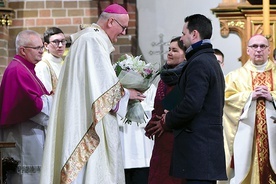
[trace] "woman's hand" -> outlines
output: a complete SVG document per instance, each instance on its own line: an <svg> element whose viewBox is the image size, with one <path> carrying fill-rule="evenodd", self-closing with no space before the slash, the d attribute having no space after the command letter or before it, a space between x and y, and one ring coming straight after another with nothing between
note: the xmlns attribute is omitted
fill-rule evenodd
<svg viewBox="0 0 276 184"><path fill-rule="evenodd" d="M145 128L146 133L145 134L148 138L153 139L153 136L156 135L159 137L163 134L164 130L162 126L162 117L158 116L155 117L159 119L160 120L154 121L150 121Z"/></svg>

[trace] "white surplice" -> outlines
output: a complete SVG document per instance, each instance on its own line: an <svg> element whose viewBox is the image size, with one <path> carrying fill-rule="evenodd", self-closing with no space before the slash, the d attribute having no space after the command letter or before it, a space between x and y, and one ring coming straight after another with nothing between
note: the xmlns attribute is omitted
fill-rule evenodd
<svg viewBox="0 0 276 184"><path fill-rule="evenodd" d="M48 122L52 100L52 97L44 95L41 97L43 102L43 107L40 113L35 116L27 121L20 123L14 124L10 126L4 128L0 128L0 141L9 142L16 142L16 148L6 148L1 150L3 158L6 157L12 157L14 160L19 161L18 166L15 172L10 172L7 176L7 183L14 184L38 184L40 177L43 152L45 137L45 133Z"/></svg>
<svg viewBox="0 0 276 184"><path fill-rule="evenodd" d="M49 93L53 90L52 78L51 74L51 70L52 69L54 73L54 76L58 79L61 69L63 63L63 59L62 58L58 58L54 56L50 53L46 52L44 52L42 59L42 61L38 62L36 65L35 69L37 77L40 79ZM49 65L46 63L47 61L49 64ZM50 66L51 68L50 70Z"/></svg>
<svg viewBox="0 0 276 184"><path fill-rule="evenodd" d="M124 118L118 117L120 127L119 127L122 145L123 150L124 166L125 169L138 168L142 168L149 167L154 141L145 136L145 131L144 129L148 122L151 118L151 113L153 109L154 104L154 100L157 88L152 84L151 87L143 94L146 96L145 100L141 102L141 104L146 114L145 119L145 123L137 124L137 122L131 122L131 124L124 123Z"/></svg>

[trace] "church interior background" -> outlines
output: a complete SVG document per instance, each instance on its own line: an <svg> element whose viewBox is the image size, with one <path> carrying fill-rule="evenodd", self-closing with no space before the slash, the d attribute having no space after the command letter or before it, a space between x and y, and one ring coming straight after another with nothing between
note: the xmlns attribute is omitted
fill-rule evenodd
<svg viewBox="0 0 276 184"><path fill-rule="evenodd" d="M248 58L246 55L246 44L251 35L258 33L263 34L264 29L263 22L263 9L262 0L197 0L197 3L191 0L153 0L149 1L137 0L80 0L76 1L68 0L0 0L0 82L6 67L15 53L15 45L14 43L17 33L25 29L32 29L42 34L48 27L57 26L63 30L67 38L72 34L80 30L83 25L88 25L97 20L98 16L105 7L111 3L117 3L123 5L129 12L130 18L129 27L126 35L120 37L115 45L115 51L111 57L114 62L124 53L130 53L134 55L142 55L146 61L156 63L160 66L165 62L168 42L173 36L180 36L185 17L191 14L198 13L206 15L213 23L213 36L211 40L214 46L222 50L225 55L225 66L223 69L225 74L234 69L244 64ZM275 41L276 3L271 0L265 0L270 2L269 15L269 37L271 48L271 52L275 47ZM70 42L66 47L70 48Z"/></svg>
<svg viewBox="0 0 276 184"><path fill-rule="evenodd" d="M210 18L213 24L213 34L211 41L214 47L219 49L225 54L225 65L223 69L224 74L241 66L247 61L246 47L248 39L255 34L264 34L269 40L271 48L271 54L276 45L275 37L276 27L276 4L275 0L197 0L196 4L193 0L152 0L148 1L144 0L80 0L76 1L68 0L0 0L0 82L5 69L15 54L15 37L21 31L27 29L35 30L42 35L47 28L54 26L61 28L64 32L68 41L70 35L89 25L97 20L98 16L105 7L112 3L117 3L122 5L128 10L130 17L129 26L126 35L120 37L115 45L116 50L111 56L113 62L117 60L120 56L126 53L130 53L134 55L142 55L146 61L156 63L160 66L166 61L166 57L168 42L172 37L181 35L184 18L189 15L196 13L203 14ZM7 147L14 147L14 144L7 144L1 143L0 148ZM264 8L263 1L270 5L263 11ZM68 42L67 49L70 49L70 42ZM0 162L1 160L1 149L0 151ZM0 174L1 172L1 161L0 163Z"/></svg>

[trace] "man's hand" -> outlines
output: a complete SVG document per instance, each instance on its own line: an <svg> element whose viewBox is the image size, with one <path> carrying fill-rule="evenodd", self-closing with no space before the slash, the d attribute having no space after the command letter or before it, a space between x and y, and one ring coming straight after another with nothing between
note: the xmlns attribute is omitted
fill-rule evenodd
<svg viewBox="0 0 276 184"><path fill-rule="evenodd" d="M273 101L273 99L267 86L263 86L263 85L261 86L257 86L254 90L252 94L252 100L255 100L261 97L262 97L269 101Z"/></svg>
<svg viewBox="0 0 276 184"><path fill-rule="evenodd" d="M161 124L162 122L161 123L161 118L160 116L156 116L156 118L160 119L156 121L149 121L148 125L145 128L146 133L145 134L148 138L153 139L153 136L157 134L159 134L156 136L160 137L163 134L164 130Z"/></svg>
<svg viewBox="0 0 276 184"><path fill-rule="evenodd" d="M128 89L130 94L130 99L134 100L138 100L142 101L147 97L144 95L140 92L134 89Z"/></svg>

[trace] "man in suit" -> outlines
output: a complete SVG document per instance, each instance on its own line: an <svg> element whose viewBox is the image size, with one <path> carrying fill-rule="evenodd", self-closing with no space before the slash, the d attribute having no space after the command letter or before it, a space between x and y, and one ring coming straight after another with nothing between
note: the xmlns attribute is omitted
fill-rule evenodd
<svg viewBox="0 0 276 184"><path fill-rule="evenodd" d="M165 127L173 130L174 138L172 161L170 172L172 176L180 178L186 178L188 184L214 184L218 180L223 180L227 179L226 175L222 120L224 101L224 76L215 56L210 39L212 35L212 25L210 20L203 15L195 14L185 18L181 39L187 49L186 54L187 63L184 67L178 83L179 88L183 97L177 106L170 111L166 111L162 116Z"/></svg>

